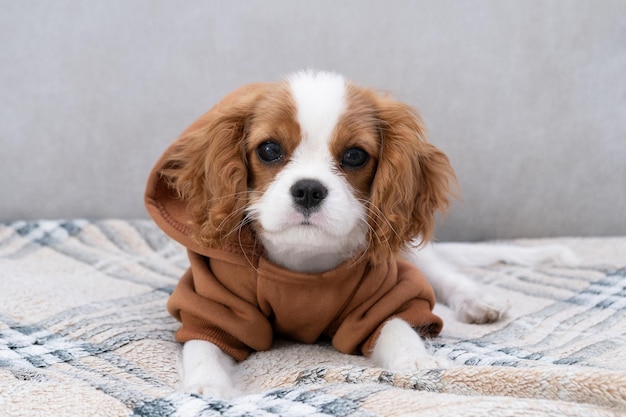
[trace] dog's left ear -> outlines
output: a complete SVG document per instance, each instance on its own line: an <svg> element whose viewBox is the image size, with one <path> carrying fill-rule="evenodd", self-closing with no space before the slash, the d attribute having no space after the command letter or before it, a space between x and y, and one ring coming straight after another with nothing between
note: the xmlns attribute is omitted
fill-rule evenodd
<svg viewBox="0 0 626 417"><path fill-rule="evenodd" d="M409 106L385 97L379 98L378 107L379 128L381 133L381 147L378 165L372 187L370 229L373 233L370 237L370 255L373 261L378 261L402 249L417 237L423 242L431 240L436 220L435 215L438 210L445 211L448 207L453 185L456 185L456 177L447 157L444 153L426 140L425 130L417 112Z"/></svg>
<svg viewBox="0 0 626 417"><path fill-rule="evenodd" d="M251 84L234 91L189 127L165 152L151 173L146 194L146 203L151 214L159 224L190 236L204 247L219 247L223 239L233 233L241 224L247 199L247 171L244 148L248 124L257 102L267 89L268 84Z"/></svg>

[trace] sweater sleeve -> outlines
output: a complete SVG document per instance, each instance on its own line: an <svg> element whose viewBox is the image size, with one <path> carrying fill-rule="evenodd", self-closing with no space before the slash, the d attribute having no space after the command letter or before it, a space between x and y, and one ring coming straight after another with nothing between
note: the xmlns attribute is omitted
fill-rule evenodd
<svg viewBox="0 0 626 417"><path fill-rule="evenodd" d="M398 259L397 264L397 273L398 275L396 288L412 288L412 291L405 292L412 295L403 301L392 315L385 320L381 322L374 332L365 340L361 347L361 351L364 355L369 356L373 349L383 327L387 320L394 318L399 318L403 320L413 327L422 337L436 337L441 331L443 327L443 320L432 312L435 304L435 294L430 284L419 270L409 262L402 259Z"/></svg>
<svg viewBox="0 0 626 417"><path fill-rule="evenodd" d="M167 307L169 312L182 323L176 334L176 339L180 342L185 342L191 340L204 340L213 343L237 361L244 360L252 350L260 351L270 349L273 335L271 326L269 322L250 301L242 298L235 292L225 287L213 274L209 265L204 257L193 252L188 252L191 266L182 277L168 301Z"/></svg>
<svg viewBox="0 0 626 417"><path fill-rule="evenodd" d="M390 319L395 318L399 318L403 320L413 327L422 337L434 337L439 334L443 326L442 319L433 313L426 300L416 298L408 301L401 306L393 315L379 325L377 329L365 340L361 347L361 351L365 356L369 356L373 350L384 325Z"/></svg>
<svg viewBox="0 0 626 417"><path fill-rule="evenodd" d="M361 304L351 312L341 324L333 338L333 343L337 349L345 353L356 353L360 352L366 356L370 355L380 334L383 325L391 318L400 318L407 322L423 336L433 337L439 334L443 325L442 320L432 312L435 302L435 297L433 289L418 269L407 261L398 258L397 262L389 262L387 270L380 267L370 273L381 284L366 297L356 300ZM384 277L377 276L382 270Z"/></svg>

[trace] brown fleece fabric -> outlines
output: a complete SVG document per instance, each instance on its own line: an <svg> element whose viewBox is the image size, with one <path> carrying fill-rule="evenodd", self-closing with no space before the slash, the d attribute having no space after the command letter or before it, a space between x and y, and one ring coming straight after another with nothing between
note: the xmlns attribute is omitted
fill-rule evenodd
<svg viewBox="0 0 626 417"><path fill-rule="evenodd" d="M274 264L266 259L248 226L219 249L202 247L192 236L194 229L186 211L186 202L181 200L159 174L166 156L173 149L173 144L155 166L149 178L145 198L147 209L154 220L167 234L187 248L191 266L181 278L168 302L168 311L183 324L176 334L177 341L183 342L194 339L210 341L238 361L245 359L252 350L261 351L270 349L274 333L304 343L313 343L323 336L331 338L333 346L342 353L370 355L383 323L393 317L400 317L426 336L436 336L442 328L442 320L431 312L435 302L434 292L420 271L403 259L393 259L374 265L358 256L330 271L318 274L308 274L289 271Z"/></svg>

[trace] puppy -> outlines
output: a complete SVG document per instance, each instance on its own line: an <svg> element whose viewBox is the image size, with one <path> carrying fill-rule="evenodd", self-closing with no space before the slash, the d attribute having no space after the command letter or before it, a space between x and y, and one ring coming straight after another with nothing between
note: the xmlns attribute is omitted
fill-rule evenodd
<svg viewBox="0 0 626 417"><path fill-rule="evenodd" d="M422 273L431 281L439 300L453 308L462 321L480 323L498 320L509 307L446 263L436 247L427 244L433 233L436 212L447 208L456 177L445 154L428 142L419 116L411 107L346 81L343 77L332 73L299 72L278 83L248 85L233 92L186 130L158 161L149 178L146 194L147 209L160 227L189 250L190 266L171 296L167 308L182 324L176 339L184 343L182 354L182 377L184 390L226 397L237 393L231 378L234 362L245 359L249 352L269 349L275 333L307 344L327 336L340 352L368 354L382 368L407 371L445 365L445 360L429 354L421 336L434 336L441 330L442 322L432 311L435 293ZM561 249L543 250L493 247L465 258L489 263L498 260L534 263L566 257ZM443 245L439 251L453 259L467 248Z"/></svg>

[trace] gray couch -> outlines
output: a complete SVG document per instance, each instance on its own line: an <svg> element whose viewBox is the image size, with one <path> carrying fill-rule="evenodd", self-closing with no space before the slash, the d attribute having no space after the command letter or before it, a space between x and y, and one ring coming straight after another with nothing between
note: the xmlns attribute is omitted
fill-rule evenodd
<svg viewBox="0 0 626 417"><path fill-rule="evenodd" d="M517 237L626 235L626 2L621 0L450 1L190 1L17 1L0 0L0 221L45 218L146 218L142 200L144 182L151 166L168 144L189 124L229 91L246 82L277 79L296 69L313 68L337 71L360 83L389 92L420 109L433 141L449 155L462 185L462 201L457 201L437 232L441 240L473 240Z"/></svg>

